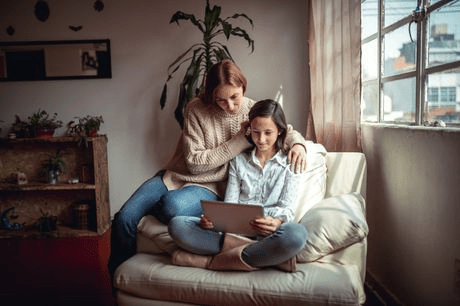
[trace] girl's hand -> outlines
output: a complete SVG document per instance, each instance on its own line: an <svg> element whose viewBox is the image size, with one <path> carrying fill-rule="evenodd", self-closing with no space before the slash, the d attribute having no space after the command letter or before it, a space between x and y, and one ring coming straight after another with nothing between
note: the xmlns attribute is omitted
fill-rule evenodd
<svg viewBox="0 0 460 306"><path fill-rule="evenodd" d="M214 226L213 224L207 216L203 215L202 214L200 221L200 226L201 228L209 230L214 228Z"/></svg>
<svg viewBox="0 0 460 306"><path fill-rule="evenodd" d="M305 171L307 167L307 156L306 149L303 145L297 144L295 144L291 149L288 154L288 160L290 164L290 169L295 173L301 173Z"/></svg>
<svg viewBox="0 0 460 306"><path fill-rule="evenodd" d="M251 221L251 225L254 229L257 234L261 236L268 236L274 233L282 223L282 220L268 216L263 216L265 217L258 218Z"/></svg>

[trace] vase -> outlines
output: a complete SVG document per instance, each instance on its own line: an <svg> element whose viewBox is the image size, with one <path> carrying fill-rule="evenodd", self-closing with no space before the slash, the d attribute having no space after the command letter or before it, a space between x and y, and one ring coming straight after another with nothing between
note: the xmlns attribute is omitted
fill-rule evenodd
<svg viewBox="0 0 460 306"><path fill-rule="evenodd" d="M51 184L55 184L59 181L58 180L59 175L57 171L49 171L48 174L48 183Z"/></svg>

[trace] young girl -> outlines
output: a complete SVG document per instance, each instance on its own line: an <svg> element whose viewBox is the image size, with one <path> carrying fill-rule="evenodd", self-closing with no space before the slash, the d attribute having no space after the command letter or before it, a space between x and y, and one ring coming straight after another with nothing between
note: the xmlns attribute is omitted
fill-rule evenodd
<svg viewBox="0 0 460 306"><path fill-rule="evenodd" d="M256 148L238 155L230 162L228 181L225 198L225 202L242 203L260 203L264 205L265 216L252 221L251 225L257 234L253 239L214 231L212 222L205 216L199 217L174 217L169 224L169 231L171 236L180 248L172 254L172 262L177 265L196 266L217 270L252 270L263 267L274 266L286 271L295 271L295 256L305 245L307 233L302 225L291 222L294 218L295 205L300 174L294 174L289 168L286 153L282 147L287 131L287 126L284 114L280 105L272 100L264 100L256 103L249 112L250 130L250 136Z"/></svg>

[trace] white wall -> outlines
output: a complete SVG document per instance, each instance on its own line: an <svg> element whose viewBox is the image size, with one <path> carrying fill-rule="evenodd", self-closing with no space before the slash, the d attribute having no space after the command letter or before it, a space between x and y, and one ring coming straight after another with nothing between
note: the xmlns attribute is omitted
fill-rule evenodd
<svg viewBox="0 0 460 306"><path fill-rule="evenodd" d="M34 17L35 0L12 1L0 0L0 41L17 40L99 39L106 38L111 39L112 69L113 79L93 80L10 82L0 83L0 119L4 128L12 123L16 113L25 118L39 108L58 113L60 119L68 123L74 116L103 115L105 123L100 131L108 135L108 150L111 210L112 216L138 186L163 166L173 152L180 130L173 116L177 92L178 77L169 83L169 98L166 108L161 112L159 105L159 99L166 76L167 66L194 42L200 39L198 31L188 23L177 26L168 22L176 9L202 17L206 0L180 0L158 1L147 0L125 1L106 0L104 11L96 12L92 6L94 1L47 1L50 8L50 18L44 23ZM253 99L274 98L281 89L287 119L303 134L306 127L307 41L306 1L290 0L244 0L224 1L211 1L211 5L221 5L224 18L237 13L245 13L254 20L254 30L244 23L255 42L255 51L252 55L243 41L232 39L230 51L248 78L249 84L247 95ZM5 31L11 24L15 29L15 34L9 37ZM69 30L68 25L83 26L81 31L76 32Z"/></svg>
<svg viewBox="0 0 460 306"><path fill-rule="evenodd" d="M368 241L368 261L367 270L384 286L403 302L409 305L460 305L460 291L454 292L454 259L460 259L460 129L456 131L430 128L402 128L373 125L363 125L363 143L368 165L367 216L370 230Z"/></svg>

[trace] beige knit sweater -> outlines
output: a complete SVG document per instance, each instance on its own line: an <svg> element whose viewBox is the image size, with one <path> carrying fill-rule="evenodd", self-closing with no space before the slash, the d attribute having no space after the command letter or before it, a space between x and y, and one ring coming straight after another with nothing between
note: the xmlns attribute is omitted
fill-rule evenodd
<svg viewBox="0 0 460 306"><path fill-rule="evenodd" d="M178 143L174 154L165 168L166 170L163 180L169 190L177 189L187 185L197 184L209 189L223 198L224 197L228 172L228 162L240 153L251 146L244 134L240 132L241 123L248 120L248 112L255 102L244 96L237 114L228 114L215 104L209 105L204 104L202 100L197 98L189 102L185 111L184 129ZM293 131L290 125L285 145L289 148L296 144L301 144L305 146L305 140L300 133Z"/></svg>

